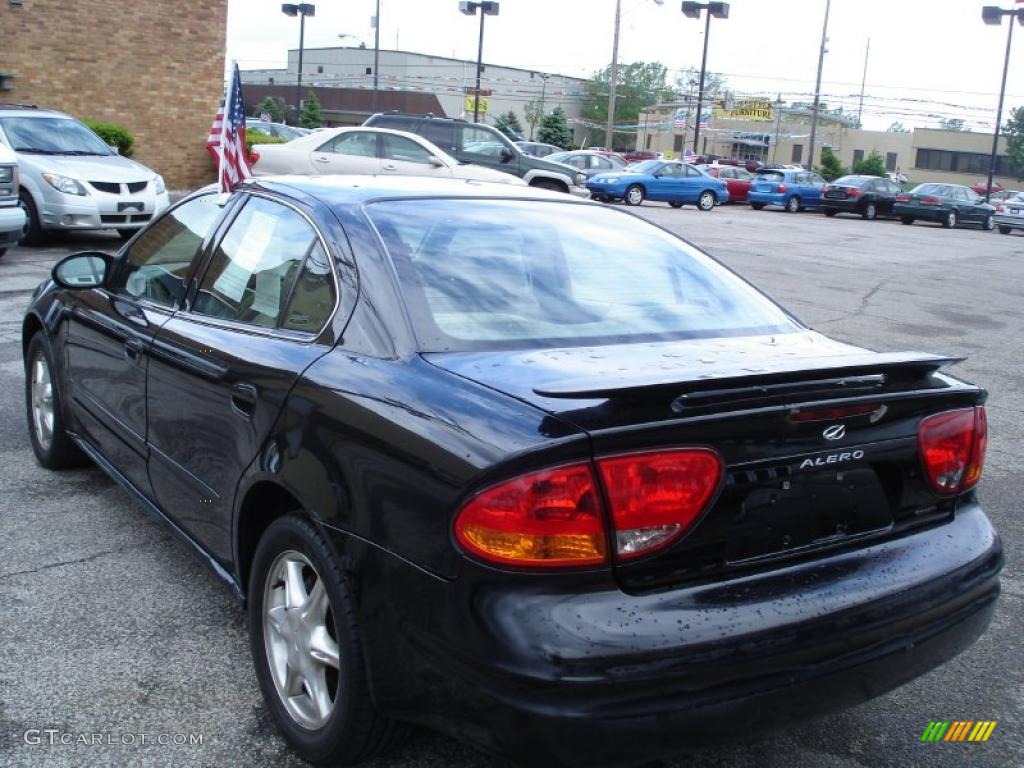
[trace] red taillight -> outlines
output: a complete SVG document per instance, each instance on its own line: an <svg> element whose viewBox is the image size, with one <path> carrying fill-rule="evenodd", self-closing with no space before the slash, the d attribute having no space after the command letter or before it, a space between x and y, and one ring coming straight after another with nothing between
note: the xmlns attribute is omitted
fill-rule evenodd
<svg viewBox="0 0 1024 768"><path fill-rule="evenodd" d="M827 192L831 189L829 185L826 184L822 187L821 191L823 194Z"/></svg>
<svg viewBox="0 0 1024 768"><path fill-rule="evenodd" d="M946 494L964 491L974 486L981 477L987 444L987 419L984 407L977 406L936 414L923 420L918 431L919 446L926 475L935 491Z"/></svg>
<svg viewBox="0 0 1024 768"><path fill-rule="evenodd" d="M995 211L997 213L1004 213L1005 209L1004 205L1000 204L996 206Z"/></svg>
<svg viewBox="0 0 1024 768"><path fill-rule="evenodd" d="M589 462L524 475L483 491L468 501L460 511L455 523L456 540L468 551L492 562L518 565L555 566L600 564L607 561L606 533L600 501Z"/></svg>
<svg viewBox="0 0 1024 768"><path fill-rule="evenodd" d="M780 183L777 187L777 192L780 193L784 193L788 191L788 186L784 183Z"/></svg>
<svg viewBox="0 0 1024 768"><path fill-rule="evenodd" d="M851 417L877 413L879 416L885 412L885 405L869 404L850 405L831 408L803 410L795 410L788 416L789 420L796 422L821 421L827 420L832 421Z"/></svg>
<svg viewBox="0 0 1024 768"><path fill-rule="evenodd" d="M846 196L853 198L857 197L861 194L861 190L856 188L851 188L846 190Z"/></svg>
<svg viewBox="0 0 1024 768"><path fill-rule="evenodd" d="M906 194L898 194L895 199L899 202L910 202L910 196Z"/></svg>
<svg viewBox="0 0 1024 768"><path fill-rule="evenodd" d="M680 449L664 452L636 454L598 460L598 464L608 501L615 530L616 551L622 559L632 559L662 548L683 534L698 518L717 489L722 473L722 462L717 453L706 449Z"/></svg>
<svg viewBox="0 0 1024 768"><path fill-rule="evenodd" d="M931 196L924 196L919 199L919 202L926 205L937 205L941 203L941 201L939 198Z"/></svg>
<svg viewBox="0 0 1024 768"><path fill-rule="evenodd" d="M608 563L606 519L601 496L590 463L580 463L523 475L485 490L468 500L456 517L454 529L457 542L469 553L496 564L542 567L584 566ZM646 555L676 540L697 521L719 486L724 463L716 452L701 448L660 451L601 458L596 461L615 534L616 553L624 560Z"/></svg>

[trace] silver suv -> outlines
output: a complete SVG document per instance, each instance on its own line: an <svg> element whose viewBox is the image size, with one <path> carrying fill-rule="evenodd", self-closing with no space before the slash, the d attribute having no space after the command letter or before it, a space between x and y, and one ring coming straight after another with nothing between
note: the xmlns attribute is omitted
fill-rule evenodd
<svg viewBox="0 0 1024 768"><path fill-rule="evenodd" d="M26 216L22 242L29 245L41 242L47 230L82 230L115 229L126 239L170 205L163 178L143 165L121 156L82 123L67 114L26 105L0 105L0 142L15 150L20 168L20 186L19 203Z"/></svg>
<svg viewBox="0 0 1024 768"><path fill-rule="evenodd" d="M19 178L17 156L9 149L0 143L0 256L3 256L9 246L16 244L22 235L25 221L25 216L18 204L18 194Z"/></svg>

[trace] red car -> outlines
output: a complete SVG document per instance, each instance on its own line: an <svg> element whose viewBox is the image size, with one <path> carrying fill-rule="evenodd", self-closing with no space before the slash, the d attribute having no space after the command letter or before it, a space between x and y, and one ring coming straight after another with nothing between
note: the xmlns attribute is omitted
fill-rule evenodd
<svg viewBox="0 0 1024 768"><path fill-rule="evenodd" d="M699 168L714 177L726 182L729 195L729 202L746 202L748 194L754 178L753 174L741 167L729 165L700 165Z"/></svg>
<svg viewBox="0 0 1024 768"><path fill-rule="evenodd" d="M970 187L977 195L985 196L988 185L987 180L981 180ZM1000 192L1004 189L998 182L993 181L991 190L993 194Z"/></svg>

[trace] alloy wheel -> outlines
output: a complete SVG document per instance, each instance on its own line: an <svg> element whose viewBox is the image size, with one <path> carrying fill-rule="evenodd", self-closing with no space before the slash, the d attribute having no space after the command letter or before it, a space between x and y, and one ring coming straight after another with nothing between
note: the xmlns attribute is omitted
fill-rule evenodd
<svg viewBox="0 0 1024 768"><path fill-rule="evenodd" d="M698 208L702 211L709 211L713 209L715 203L715 199L712 193L708 192L704 192L700 197L698 203Z"/></svg>
<svg viewBox="0 0 1024 768"><path fill-rule="evenodd" d="M799 211L799 199L795 196L791 196L787 201L785 207L786 211L791 213L795 213Z"/></svg>
<svg viewBox="0 0 1024 768"><path fill-rule="evenodd" d="M643 190L639 186L633 185L626 192L626 202L630 205L634 206L639 205L643 202L644 196Z"/></svg>
<svg viewBox="0 0 1024 768"><path fill-rule="evenodd" d="M995 226L994 217L990 215L986 217L984 221L983 228L988 231L994 230Z"/></svg>
<svg viewBox="0 0 1024 768"><path fill-rule="evenodd" d="M42 354L38 354L33 361L31 368L31 403L33 424L36 438L41 448L45 451L49 451L53 438L54 423L55 419L52 380L46 357Z"/></svg>
<svg viewBox="0 0 1024 768"><path fill-rule="evenodd" d="M875 220L877 213L876 208L874 203L868 203L865 208L864 217L869 220Z"/></svg>
<svg viewBox="0 0 1024 768"><path fill-rule="evenodd" d="M288 550L277 556L268 573L263 596L264 642L268 664L276 691L289 715L298 725L311 730L321 729L330 718L338 701L340 661L337 631L330 602L323 580L306 556L296 550Z"/></svg>
<svg viewBox="0 0 1024 768"><path fill-rule="evenodd" d="M19 197L18 206L24 213L24 223L22 228L21 239L27 238L30 230L33 212L32 212L24 198Z"/></svg>

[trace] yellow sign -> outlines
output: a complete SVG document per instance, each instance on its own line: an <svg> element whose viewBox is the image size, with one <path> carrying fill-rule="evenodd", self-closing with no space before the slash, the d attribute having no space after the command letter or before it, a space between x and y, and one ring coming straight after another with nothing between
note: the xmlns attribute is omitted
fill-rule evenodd
<svg viewBox="0 0 1024 768"><path fill-rule="evenodd" d="M475 98L475 94L470 94L465 97L465 111L470 114L474 112ZM487 114L489 101L487 96L481 96L479 114L483 115Z"/></svg>
<svg viewBox="0 0 1024 768"><path fill-rule="evenodd" d="M751 99L749 100L738 100L734 102L732 109L718 108L716 112L716 117L727 119L740 119L754 121L770 121L774 119L773 112L773 102L766 99Z"/></svg>

